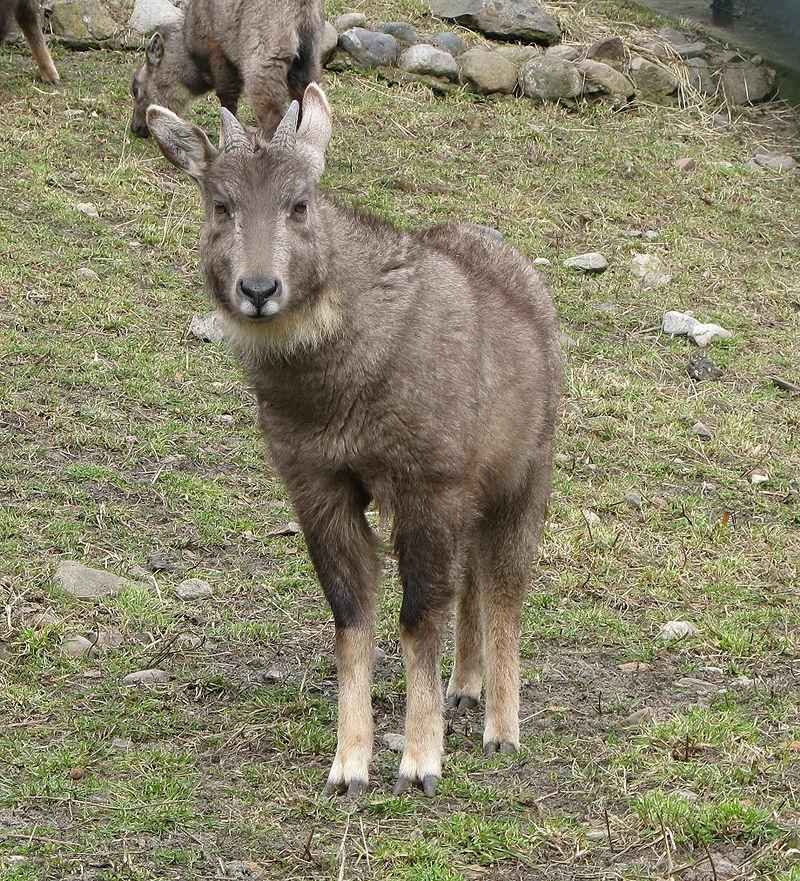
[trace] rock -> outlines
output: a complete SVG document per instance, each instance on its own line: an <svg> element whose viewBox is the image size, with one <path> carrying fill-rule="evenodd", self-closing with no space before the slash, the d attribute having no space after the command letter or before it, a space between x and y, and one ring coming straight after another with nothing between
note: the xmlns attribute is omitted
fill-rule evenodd
<svg viewBox="0 0 800 881"><path fill-rule="evenodd" d="M545 53L545 57L556 58L566 61L572 61L578 59L581 55L583 51L582 47L568 44L560 44L546 48Z"/></svg>
<svg viewBox="0 0 800 881"><path fill-rule="evenodd" d="M123 678L122 682L126 685L149 684L160 684L168 681L170 677L166 671L156 668L144 670L130 673Z"/></svg>
<svg viewBox="0 0 800 881"><path fill-rule="evenodd" d="M547 258L542 257L538 257L532 261L533 265L538 266L550 266L552 265L551 261Z"/></svg>
<svg viewBox="0 0 800 881"><path fill-rule="evenodd" d="M645 289L656 289L671 283L672 275L668 273L660 257L654 254L635 253L631 259L629 266L632 273L640 282L641 287Z"/></svg>
<svg viewBox="0 0 800 881"><path fill-rule="evenodd" d="M615 98L624 100L632 96L635 91L633 84L626 76L607 64L596 60L586 59L577 63L577 68L583 75L587 82Z"/></svg>
<svg viewBox="0 0 800 881"><path fill-rule="evenodd" d="M496 241L502 242L505 240L503 235L500 231L493 227L471 223L464 223L459 225L478 233L483 236Z"/></svg>
<svg viewBox="0 0 800 881"><path fill-rule="evenodd" d="M580 95L583 87L582 77L575 65L559 58L546 55L531 60L524 64L519 73L519 81L523 92L526 96L543 101L575 98Z"/></svg>
<svg viewBox="0 0 800 881"><path fill-rule="evenodd" d="M61 648L64 655L68 657L75 658L85 657L92 651L93 642L80 635L72 635L64 638Z"/></svg>
<svg viewBox="0 0 800 881"><path fill-rule="evenodd" d="M621 726L627 728L632 728L651 723L655 720L655 711L650 707L645 707L633 712L621 721Z"/></svg>
<svg viewBox="0 0 800 881"><path fill-rule="evenodd" d="M363 13L359 12L349 12L341 15L334 19L333 25L339 34L340 33L355 28L368 28L367 16Z"/></svg>
<svg viewBox="0 0 800 881"><path fill-rule="evenodd" d="M668 642L692 637L699 634L699 629L691 622L679 620L665 622L661 627L658 635L660 640Z"/></svg>
<svg viewBox="0 0 800 881"><path fill-rule="evenodd" d="M94 282L99 281L100 277L95 271L86 267L82 267L77 270L77 275L82 278L88 281Z"/></svg>
<svg viewBox="0 0 800 881"><path fill-rule="evenodd" d="M270 668L259 676L260 681L265 684L275 684L283 682L287 677L286 672L277 668Z"/></svg>
<svg viewBox="0 0 800 881"><path fill-rule="evenodd" d="M234 881L259 881L268 878L265 869L258 864L252 861L242 861L236 860L234 861L220 862L220 867L223 873L222 878L227 879L234 879Z"/></svg>
<svg viewBox="0 0 800 881"><path fill-rule="evenodd" d="M230 414L220 414L214 418L216 422L226 427L230 427L234 426L235 422L234 417Z"/></svg>
<svg viewBox="0 0 800 881"><path fill-rule="evenodd" d="M128 573L131 578L137 581L146 583L155 588L157 585L155 578L151 572L138 565L133 565L128 568Z"/></svg>
<svg viewBox="0 0 800 881"><path fill-rule="evenodd" d="M539 46L535 45L506 44L497 47L496 52L503 57L519 68L525 63L533 58L538 57L543 53Z"/></svg>
<svg viewBox="0 0 800 881"><path fill-rule="evenodd" d="M734 105L744 105L756 103L763 100L773 94L775 90L775 71L770 68L754 65L748 62L737 64L729 64L723 68L720 79L723 91L728 102Z"/></svg>
<svg viewBox="0 0 800 881"><path fill-rule="evenodd" d="M407 22L397 21L391 22L381 22L376 26L376 30L393 36L398 42L406 44L413 44L417 42L418 37L416 28L411 24Z"/></svg>
<svg viewBox="0 0 800 881"><path fill-rule="evenodd" d="M631 662L628 662L618 665L619 670L624 673L635 674L652 670L652 666L646 663L638 661Z"/></svg>
<svg viewBox="0 0 800 881"><path fill-rule="evenodd" d="M686 69L689 86L704 95L712 95L716 94L718 87L718 81L712 74L707 61L705 58L692 58L687 60L686 65Z"/></svg>
<svg viewBox="0 0 800 881"><path fill-rule="evenodd" d="M713 435L710 428L701 421L697 421L692 428L692 433L704 440L711 439Z"/></svg>
<svg viewBox="0 0 800 881"><path fill-rule="evenodd" d="M621 66L625 60L625 46L623 40L618 36L614 36L599 40L591 44L587 52L587 58L603 62L613 66Z"/></svg>
<svg viewBox="0 0 800 881"><path fill-rule="evenodd" d="M177 24L182 21L183 15L169 0L135 0L133 10L127 27L140 34L150 34L163 27L168 28Z"/></svg>
<svg viewBox="0 0 800 881"><path fill-rule="evenodd" d="M93 40L102 40L110 38L120 29L109 15L99 0L54 0L50 15L49 22L54 34L76 41Z"/></svg>
<svg viewBox="0 0 800 881"><path fill-rule="evenodd" d="M362 27L353 27L339 34L339 46L354 58L359 65L366 68L395 64L399 53L399 42L389 34L373 32Z"/></svg>
<svg viewBox="0 0 800 881"><path fill-rule="evenodd" d="M189 327L189 333L202 341L215 343L220 342L225 339L224 330L224 320L218 312L213 312L203 315L195 315L191 320Z"/></svg>
<svg viewBox="0 0 800 881"><path fill-rule="evenodd" d="M686 60L698 57L702 57L705 53L707 48L706 44L699 41L681 44L677 44L672 47L673 51L680 57Z"/></svg>
<svg viewBox="0 0 800 881"><path fill-rule="evenodd" d="M755 468L750 473L750 480L752 485L760 485L769 481L769 475L765 468Z"/></svg>
<svg viewBox="0 0 800 881"><path fill-rule="evenodd" d="M589 830L586 834L587 841L592 842L599 842L607 840L607 829L595 828Z"/></svg>
<svg viewBox="0 0 800 881"><path fill-rule="evenodd" d="M607 268L608 263L605 257L597 252L591 252L584 254L575 256L564 260L563 265L567 268L581 270L585 272L602 272Z"/></svg>
<svg viewBox="0 0 800 881"><path fill-rule="evenodd" d="M715 323L701 323L689 313L683 313L675 311L669 311L664 314L662 321L662 332L672 335L686 335L701 347L705 347L712 341L716 339L728 339L734 337L732 332Z"/></svg>
<svg viewBox="0 0 800 881"><path fill-rule="evenodd" d="M796 169L798 165L797 161L791 156L787 154L778 154L758 153L753 156L753 161L759 166L780 172L790 171Z"/></svg>
<svg viewBox="0 0 800 881"><path fill-rule="evenodd" d="M642 97L658 99L674 95L679 85L677 78L665 67L645 59L637 55L631 62L630 72L637 91Z"/></svg>
<svg viewBox="0 0 800 881"><path fill-rule="evenodd" d="M562 349L572 349L577 348L579 344L577 340L571 337L562 331L559 334L559 341Z"/></svg>
<svg viewBox="0 0 800 881"><path fill-rule="evenodd" d="M63 591L78 599L94 599L116 595L134 584L126 579L103 570L94 569L72 560L64 560L59 565L55 574L55 582Z"/></svg>
<svg viewBox="0 0 800 881"><path fill-rule="evenodd" d="M477 91L485 94L494 93L502 93L509 94L513 92L517 79L517 69L512 63L495 52L480 48L472 48L458 56L461 82L469 85Z"/></svg>
<svg viewBox="0 0 800 881"><path fill-rule="evenodd" d="M663 42L673 45L682 45L690 42L691 38L685 32L669 27L662 27L657 30L657 34Z"/></svg>
<svg viewBox="0 0 800 881"><path fill-rule="evenodd" d="M128 739L116 737L112 739L111 744L112 748L124 752L128 752L132 747L132 741Z"/></svg>
<svg viewBox="0 0 800 881"><path fill-rule="evenodd" d="M464 40L456 34L451 32L440 32L435 34L430 38L429 43L440 50L448 52L455 57L464 52L467 48Z"/></svg>
<svg viewBox="0 0 800 881"><path fill-rule="evenodd" d="M25 621L25 626L30 627L35 629L39 629L56 626L60 624L62 620L53 610L49 609L35 611L29 620Z"/></svg>
<svg viewBox="0 0 800 881"><path fill-rule="evenodd" d="M641 494L636 491L625 493L624 500L629 506L637 510L642 510L643 500Z"/></svg>
<svg viewBox="0 0 800 881"><path fill-rule="evenodd" d="M693 158L687 157L677 159L673 164L675 168L679 171L686 173L695 170L696 166L696 162Z"/></svg>
<svg viewBox="0 0 800 881"><path fill-rule="evenodd" d="M437 76L452 80L458 80L459 67L452 54L428 44L416 44L405 50L401 55L398 63L400 68L408 72L417 74Z"/></svg>
<svg viewBox="0 0 800 881"><path fill-rule="evenodd" d="M691 791L687 790L675 790L674 795L685 800L693 803L699 801L699 796L695 793Z"/></svg>
<svg viewBox="0 0 800 881"><path fill-rule="evenodd" d="M278 537L295 535L301 532L300 524L294 521L290 521L274 529L267 533L267 537Z"/></svg>
<svg viewBox="0 0 800 881"><path fill-rule="evenodd" d="M75 207L78 212L95 219L99 218L99 214L95 205L91 203L77 203Z"/></svg>
<svg viewBox="0 0 800 881"><path fill-rule="evenodd" d="M178 564L159 551L153 551L148 556L148 564L152 572L177 572L180 568Z"/></svg>
<svg viewBox="0 0 800 881"><path fill-rule="evenodd" d="M674 682L674 686L678 688L697 691L710 691L717 690L718 686L714 683L704 680L692 677L682 677Z"/></svg>
<svg viewBox="0 0 800 881"><path fill-rule="evenodd" d="M212 588L208 582L200 579L189 579L180 583L176 589L176 594L177 598L185 601L203 599L211 597L213 594Z"/></svg>
<svg viewBox="0 0 800 881"><path fill-rule="evenodd" d="M728 879L740 879L746 876L746 871L723 854L719 852L712 852L708 855L713 863L713 870L709 865L708 869L703 877L704 881L728 881Z"/></svg>
<svg viewBox="0 0 800 881"><path fill-rule="evenodd" d="M338 48L338 43L339 35L337 30L330 22L326 21L323 27L320 50L321 54L321 62L323 66L327 66L334 57Z"/></svg>
<svg viewBox="0 0 800 881"><path fill-rule="evenodd" d="M389 749L394 752L402 753L405 747L405 739L404 735L395 733L388 733L383 735L383 741L388 748Z"/></svg>
<svg viewBox="0 0 800 881"><path fill-rule="evenodd" d="M754 688L756 684L755 680L745 675L741 675L733 679L730 684L732 688L749 689Z"/></svg>
<svg viewBox="0 0 800 881"><path fill-rule="evenodd" d="M687 364L687 372L692 380L697 381L710 381L717 380L723 375L723 371L707 357L700 355L695 355Z"/></svg>
<svg viewBox="0 0 800 881"><path fill-rule="evenodd" d="M69 777L74 781L78 781L82 779L86 776L86 772L85 768L81 767L72 767L69 772Z"/></svg>
<svg viewBox="0 0 800 881"><path fill-rule="evenodd" d="M558 42L561 37L561 30L555 18L531 0L429 0L432 14L441 18L455 19L460 23L474 28L491 37L501 39L540 43L547 45Z"/></svg>

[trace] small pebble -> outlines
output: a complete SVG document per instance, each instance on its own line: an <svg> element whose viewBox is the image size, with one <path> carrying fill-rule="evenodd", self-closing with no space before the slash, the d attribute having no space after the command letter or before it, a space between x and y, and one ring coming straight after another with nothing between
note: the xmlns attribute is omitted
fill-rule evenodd
<svg viewBox="0 0 800 881"><path fill-rule="evenodd" d="M66 657L78 658L87 656L91 651L93 647L93 643L84 637L79 635L72 635L65 638L62 643L62 652Z"/></svg>
<svg viewBox="0 0 800 881"><path fill-rule="evenodd" d="M692 430L693 433L702 439L709 439L712 437L712 433L708 426L699 420L693 425Z"/></svg>
<svg viewBox="0 0 800 881"><path fill-rule="evenodd" d="M396 733L388 733L383 735L383 743L392 751L402 753L405 746L405 739L404 735Z"/></svg>
<svg viewBox="0 0 800 881"><path fill-rule="evenodd" d="M551 266L551 261L547 258L542 257L538 257L533 260L533 265L540 266Z"/></svg>
<svg viewBox="0 0 800 881"><path fill-rule="evenodd" d="M76 203L76 210L85 215L96 219L99 218L99 214L95 205L91 203Z"/></svg>
<svg viewBox="0 0 800 881"><path fill-rule="evenodd" d="M215 421L227 427L231 427L235 424L235 420L233 416L229 414L222 414L215 417Z"/></svg>
<svg viewBox="0 0 800 881"><path fill-rule="evenodd" d="M644 672L652 670L652 665L639 661L633 661L631 662L626 662L618 665L618 668L621 672L633 674Z"/></svg>
<svg viewBox="0 0 800 881"><path fill-rule="evenodd" d="M128 739L122 738L113 738L111 744L112 748L125 752L129 751L132 747L132 741Z"/></svg>
<svg viewBox="0 0 800 881"><path fill-rule="evenodd" d="M689 621L676 620L670 621L663 624L659 632L659 638L664 641L671 641L691 637L699 634L699 628Z"/></svg>
<svg viewBox="0 0 800 881"><path fill-rule="evenodd" d="M652 722L655 718L655 711L650 707L644 707L628 715L620 724L624 727L635 727Z"/></svg>
<svg viewBox="0 0 800 881"><path fill-rule="evenodd" d="M133 672L125 676L122 681L124 685L150 684L157 684L167 682L170 678L169 673L160 669L154 668L145 670Z"/></svg>
<svg viewBox="0 0 800 881"><path fill-rule="evenodd" d="M755 468L750 473L750 480L753 485L759 485L769 481L769 474L764 468Z"/></svg>
<svg viewBox="0 0 800 881"><path fill-rule="evenodd" d="M603 255L597 252L590 252L585 254L579 255L566 259L563 265L567 268L575 269L587 272L603 272L608 266L608 261Z"/></svg>
<svg viewBox="0 0 800 881"><path fill-rule="evenodd" d="M176 589L176 594L177 598L185 601L210 598L213 594L212 588L208 582L200 579L189 579L180 583Z"/></svg>
<svg viewBox="0 0 800 881"><path fill-rule="evenodd" d="M99 281L100 277L95 271L87 267L82 267L77 270L77 275L81 277L90 281Z"/></svg>
<svg viewBox="0 0 800 881"><path fill-rule="evenodd" d="M77 781L83 779L86 773L84 768L80 767L74 767L69 771L69 775L72 780Z"/></svg>

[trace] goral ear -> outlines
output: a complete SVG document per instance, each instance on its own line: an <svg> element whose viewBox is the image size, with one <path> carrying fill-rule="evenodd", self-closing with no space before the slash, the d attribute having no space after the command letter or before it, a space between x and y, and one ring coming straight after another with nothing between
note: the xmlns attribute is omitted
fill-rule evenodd
<svg viewBox="0 0 800 881"><path fill-rule="evenodd" d="M156 32L152 37L146 49L146 59L149 65L156 68L161 62L163 58L165 49L163 36L160 32Z"/></svg>
<svg viewBox="0 0 800 881"><path fill-rule="evenodd" d="M203 131L198 127L183 120L167 108L157 105L149 105L146 116L147 124L165 157L173 164L184 171L196 181L200 183L218 154L217 150Z"/></svg>
<svg viewBox="0 0 800 881"><path fill-rule="evenodd" d="M325 155L330 140L332 127L330 107L324 92L316 83L311 83L305 90L302 103L302 117L297 133L297 144L312 161L319 176L323 173L325 163Z"/></svg>

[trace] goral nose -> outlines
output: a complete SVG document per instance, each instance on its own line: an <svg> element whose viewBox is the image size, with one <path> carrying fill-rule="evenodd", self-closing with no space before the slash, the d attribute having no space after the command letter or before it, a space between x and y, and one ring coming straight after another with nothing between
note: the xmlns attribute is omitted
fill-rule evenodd
<svg viewBox="0 0 800 881"><path fill-rule="evenodd" d="M250 301L258 312L269 299L279 296L281 289L281 284L279 279L267 276L259 276L255 277L244 277L240 278L237 285L240 295Z"/></svg>

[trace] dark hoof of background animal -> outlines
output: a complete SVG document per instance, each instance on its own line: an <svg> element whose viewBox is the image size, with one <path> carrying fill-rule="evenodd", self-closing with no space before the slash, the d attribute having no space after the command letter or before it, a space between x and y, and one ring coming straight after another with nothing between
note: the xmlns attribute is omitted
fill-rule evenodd
<svg viewBox="0 0 800 881"><path fill-rule="evenodd" d="M357 799L367 790L367 781L355 779L349 782L343 781L340 783L326 783L324 790L325 796L345 795L351 799Z"/></svg>
<svg viewBox="0 0 800 881"><path fill-rule="evenodd" d="M490 756L494 755L498 753L503 754L512 754L516 752L517 748L513 743L506 741L490 741L484 744L483 750L485 755Z"/></svg>
<svg viewBox="0 0 800 881"><path fill-rule="evenodd" d="M413 780L407 777L399 777L394 788L394 795L397 796L404 794L415 785L420 787L426 797L434 797L440 778L435 775L426 775L421 782Z"/></svg>
<svg viewBox="0 0 800 881"><path fill-rule="evenodd" d="M478 700L468 695L453 695L447 698L447 708L454 710L457 715L466 712L476 709L479 704Z"/></svg>

